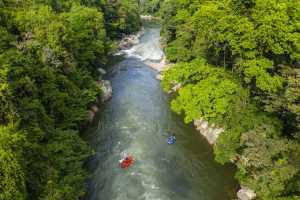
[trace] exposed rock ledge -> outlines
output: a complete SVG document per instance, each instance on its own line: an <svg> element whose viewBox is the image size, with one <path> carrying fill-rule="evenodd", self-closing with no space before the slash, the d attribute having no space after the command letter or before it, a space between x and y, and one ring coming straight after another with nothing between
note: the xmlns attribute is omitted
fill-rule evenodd
<svg viewBox="0 0 300 200"><path fill-rule="evenodd" d="M215 143L220 135L220 134L224 132L224 129L222 128L216 127L215 124L210 125L207 121L203 119L198 119L200 120L194 120L194 124L196 128L207 140L210 144L215 144Z"/></svg>
<svg viewBox="0 0 300 200"><path fill-rule="evenodd" d="M150 15L141 15L141 17L140 15L141 19L147 21L158 20L161 18Z"/></svg>
<svg viewBox="0 0 300 200"><path fill-rule="evenodd" d="M246 187L244 187L242 186L240 190L237 192L237 196L239 200L254 200L256 197L256 195L254 191Z"/></svg>
<svg viewBox="0 0 300 200"><path fill-rule="evenodd" d="M102 80L97 82L98 87L101 89L102 93L91 106L88 111L88 116L87 121L90 123L94 121L96 114L100 109L100 106L104 103L112 98L112 92L113 94L112 87L110 81L106 80Z"/></svg>

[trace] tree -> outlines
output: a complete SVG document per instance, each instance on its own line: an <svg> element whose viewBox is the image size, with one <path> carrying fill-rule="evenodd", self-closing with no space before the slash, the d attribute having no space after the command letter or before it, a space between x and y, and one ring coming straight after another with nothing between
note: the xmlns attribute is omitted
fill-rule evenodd
<svg viewBox="0 0 300 200"><path fill-rule="evenodd" d="M27 196L26 191L25 180L26 180L25 176L22 156L23 152L23 146L25 139L20 132L17 132L11 123L9 126L0 126L0 186L0 199L3 200L10 199L14 199L19 200L26 199Z"/></svg>

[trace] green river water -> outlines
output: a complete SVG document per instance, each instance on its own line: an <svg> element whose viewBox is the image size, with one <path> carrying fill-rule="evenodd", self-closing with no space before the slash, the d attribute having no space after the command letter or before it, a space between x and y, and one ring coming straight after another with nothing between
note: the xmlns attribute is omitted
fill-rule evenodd
<svg viewBox="0 0 300 200"><path fill-rule="evenodd" d="M234 179L234 168L230 166L222 166L214 161L212 149L205 139L190 125L183 124L183 119L172 112L169 107L170 98L162 90L159 82L155 77L158 73L147 66L147 62L159 62L162 58L163 53L159 44L159 26L146 26L145 33L138 44L124 52L127 56L120 62L112 66L112 70L106 78L112 82L113 88L113 99L103 106L96 122L89 132L88 139L96 152L96 156L89 164L92 174L89 184L88 200L225 200L234 198L237 185ZM126 170L119 168L118 162L124 153L129 153L133 155L136 161L132 167ZM168 130L174 132L177 138L177 142L174 146L166 144Z"/></svg>

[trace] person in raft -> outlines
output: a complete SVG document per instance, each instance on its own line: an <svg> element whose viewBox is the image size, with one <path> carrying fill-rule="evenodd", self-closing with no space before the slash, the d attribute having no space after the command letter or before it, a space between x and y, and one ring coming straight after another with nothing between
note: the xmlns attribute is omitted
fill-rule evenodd
<svg viewBox="0 0 300 200"><path fill-rule="evenodd" d="M171 133L168 138L167 141L168 144L175 144L176 140L176 139L175 135Z"/></svg>
<svg viewBox="0 0 300 200"><path fill-rule="evenodd" d="M121 159L119 162L121 168L125 169L130 167L134 162L133 156L129 155L126 155L125 158Z"/></svg>

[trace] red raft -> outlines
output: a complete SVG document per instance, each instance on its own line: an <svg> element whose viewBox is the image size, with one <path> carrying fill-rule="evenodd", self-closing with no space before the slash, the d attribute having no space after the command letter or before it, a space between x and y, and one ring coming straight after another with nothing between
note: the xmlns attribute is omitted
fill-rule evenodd
<svg viewBox="0 0 300 200"><path fill-rule="evenodd" d="M132 156L130 155L129 155L124 158L125 159L120 160L120 167L126 169L124 168L129 168L134 162L134 160Z"/></svg>

